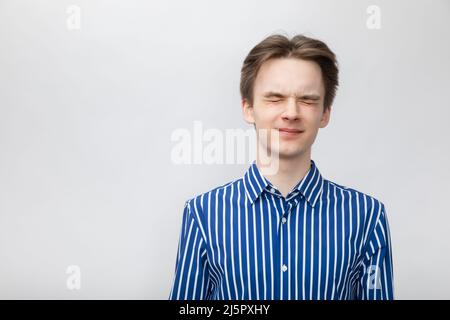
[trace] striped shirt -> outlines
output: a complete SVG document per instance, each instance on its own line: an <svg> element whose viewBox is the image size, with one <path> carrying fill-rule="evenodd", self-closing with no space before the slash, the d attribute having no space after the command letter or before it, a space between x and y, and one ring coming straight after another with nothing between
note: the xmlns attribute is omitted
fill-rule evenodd
<svg viewBox="0 0 450 320"><path fill-rule="evenodd" d="M183 215L173 282L168 299L181 300L203 299L208 300L224 299L228 300L331 299L394 299L393 274L390 233L384 204L375 198L353 189L339 185L322 177L315 163L312 159L310 167L303 179L285 197L262 175L254 161L243 177L186 201Z"/></svg>

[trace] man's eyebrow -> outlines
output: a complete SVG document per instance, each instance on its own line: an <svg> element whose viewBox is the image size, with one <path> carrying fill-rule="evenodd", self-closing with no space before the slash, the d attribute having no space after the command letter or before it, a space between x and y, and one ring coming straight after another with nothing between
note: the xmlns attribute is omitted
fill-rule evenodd
<svg viewBox="0 0 450 320"><path fill-rule="evenodd" d="M271 91L264 93L264 95L263 96L267 98L270 97L278 97L283 98L286 96L281 93L272 91Z"/></svg>
<svg viewBox="0 0 450 320"><path fill-rule="evenodd" d="M306 94L304 95L300 95L299 97L300 99L311 100L320 100L320 95L312 94Z"/></svg>
<svg viewBox="0 0 450 320"><path fill-rule="evenodd" d="M296 98L307 100L320 100L320 95L314 94L300 94L296 96L298 97ZM262 95L266 98L273 97L285 98L287 96L283 94L278 92L272 91L271 91L264 93L264 95Z"/></svg>

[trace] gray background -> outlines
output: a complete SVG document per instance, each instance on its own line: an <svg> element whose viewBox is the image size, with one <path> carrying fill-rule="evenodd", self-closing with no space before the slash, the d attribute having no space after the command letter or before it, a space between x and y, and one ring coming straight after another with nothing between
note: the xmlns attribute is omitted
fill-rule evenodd
<svg viewBox="0 0 450 320"><path fill-rule="evenodd" d="M201 120L205 129L249 128L241 116L238 86L241 63L250 49L263 38L275 32L300 33L324 40L337 54L341 69L341 81L329 126L319 132L312 155L325 178L372 195L385 203L391 227L394 256L396 297L400 299L450 298L450 253L448 194L450 177L449 118L450 30L450 1L128 1L70 1L0 1L0 298L67 299L167 299L171 285L184 200L240 177L247 165L176 165L171 162L171 133L178 128L192 129L194 120ZM66 286L68 265L78 265L81 269L81 290L69 290ZM81 30L68 30L66 9L71 4L81 7ZM367 7L374 4L381 8L381 30L367 29Z"/></svg>

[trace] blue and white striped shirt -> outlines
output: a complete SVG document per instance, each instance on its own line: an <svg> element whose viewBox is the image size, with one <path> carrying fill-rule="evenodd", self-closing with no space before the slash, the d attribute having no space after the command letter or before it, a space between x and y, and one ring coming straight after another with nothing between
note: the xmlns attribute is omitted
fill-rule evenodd
<svg viewBox="0 0 450 320"><path fill-rule="evenodd" d="M200 299L254 300L306 299L393 299L393 268L389 227L384 204L377 199L356 190L339 185L322 177L315 163L312 159L310 169L304 177L285 198L261 173L254 161L242 178L217 188L186 201L183 216L175 268L175 273L169 299L183 300Z"/></svg>

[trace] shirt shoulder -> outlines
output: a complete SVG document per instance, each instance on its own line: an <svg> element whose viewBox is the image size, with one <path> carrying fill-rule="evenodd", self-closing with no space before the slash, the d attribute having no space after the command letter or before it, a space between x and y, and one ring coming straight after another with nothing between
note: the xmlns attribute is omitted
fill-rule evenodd
<svg viewBox="0 0 450 320"><path fill-rule="evenodd" d="M221 195L225 194L225 195L229 194L230 189L232 188L235 190L238 188L243 188L243 177L230 181L226 183L213 188L205 192L196 195L186 200L185 206L191 206L191 208L198 209L202 207L202 203L215 196L221 194Z"/></svg>
<svg viewBox="0 0 450 320"><path fill-rule="evenodd" d="M327 185L330 187L330 191L333 192L335 189L337 193L338 192L346 193L346 195L350 195L354 197L356 196L360 198L361 199L365 199L366 201L374 203L380 206L384 206L383 202L379 199L374 196L360 190L358 190L354 188L342 185L332 181L325 179L324 179Z"/></svg>
<svg viewBox="0 0 450 320"><path fill-rule="evenodd" d="M327 180L327 185L329 185L329 190L330 194L335 194L337 198L343 201L349 205L344 205L344 207L350 207L357 210L352 210L352 213L358 215L364 227L365 233L369 235L372 234L378 224L387 225L387 216L384 203L379 199L362 191Z"/></svg>

